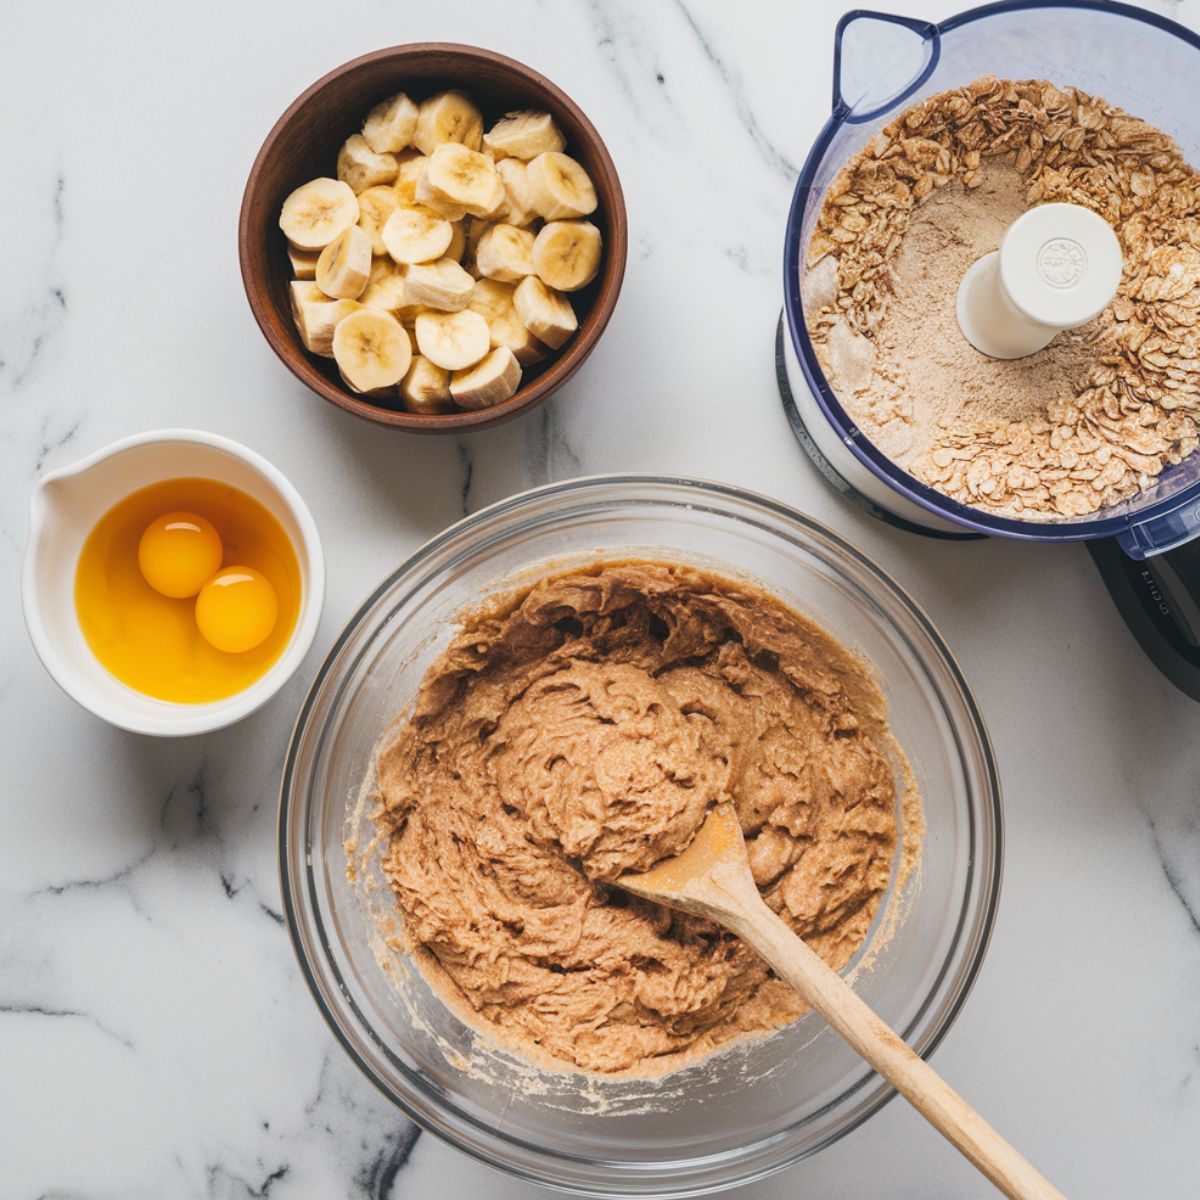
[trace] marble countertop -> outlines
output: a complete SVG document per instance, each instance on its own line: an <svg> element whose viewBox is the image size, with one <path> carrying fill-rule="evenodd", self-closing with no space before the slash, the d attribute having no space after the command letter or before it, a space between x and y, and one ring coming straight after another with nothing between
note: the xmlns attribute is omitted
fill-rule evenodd
<svg viewBox="0 0 1200 1200"><path fill-rule="evenodd" d="M0 681L0 1195L15 1200L133 1197L438 1199L471 1195L527 1200L543 1193L488 1170L413 1127L348 1062L327 1031L296 969L280 913L274 839L277 781L293 716L323 653L366 592L422 541L459 517L521 488L570 475L623 469L691 473L751 486L801 508L853 540L912 592L959 656L993 733L1006 793L1008 863L992 948L970 1002L936 1056L936 1066L1071 1197L1196 1196L1200 1147L1200 712L1145 661L1106 597L1084 549L993 541L949 546L886 529L830 493L789 433L777 396L772 357L784 218L797 168L827 113L832 31L846 1L733 5L711 0L422 4L343 0L338 4L49 0L11 12L0 47L7 236L0 308L0 559L3 569ZM333 65L382 45L428 39L472 41L517 56L566 85L605 135L626 187L632 242L624 292L606 339L568 390L526 419L466 438L420 439L378 432L308 394L273 357L249 314L238 272L234 231L243 182L261 139L288 101ZM175 424L228 433L271 458L305 494L325 538L330 584L318 641L299 674L268 707L235 729L181 742L146 740L105 727L65 698L37 664L21 624L17 579L33 479L123 435ZM985 1197L995 1194L911 1110L896 1102L832 1149L734 1197ZM1200 0L1152 5L1200 30ZM880 4L940 18L953 3Z"/></svg>

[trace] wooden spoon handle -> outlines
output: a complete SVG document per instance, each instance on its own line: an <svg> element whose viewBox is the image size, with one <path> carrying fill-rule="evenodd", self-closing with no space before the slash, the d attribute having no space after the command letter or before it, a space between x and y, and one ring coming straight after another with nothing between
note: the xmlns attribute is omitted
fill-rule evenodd
<svg viewBox="0 0 1200 1200"><path fill-rule="evenodd" d="M1061 1193L1008 1143L865 1003L842 978L811 949L764 903L743 902L736 917L727 919L728 926L757 951L834 1029L1010 1200L1065 1200Z"/></svg>

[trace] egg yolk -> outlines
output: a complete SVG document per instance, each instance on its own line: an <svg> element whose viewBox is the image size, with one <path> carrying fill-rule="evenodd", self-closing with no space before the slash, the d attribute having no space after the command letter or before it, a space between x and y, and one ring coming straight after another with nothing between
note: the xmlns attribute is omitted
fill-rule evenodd
<svg viewBox="0 0 1200 1200"><path fill-rule="evenodd" d="M158 593L171 598L185 598L197 595L207 581L220 569L223 553L221 539L213 525L203 517L187 512L172 512L156 518L143 532L138 545L138 564L145 581Z"/></svg>
<svg viewBox="0 0 1200 1200"><path fill-rule="evenodd" d="M196 622L202 637L215 648L226 653L241 653L252 649L262 643L274 628L278 614L278 601L274 588L264 575L251 567L231 566L221 570L202 586L196 604Z"/></svg>

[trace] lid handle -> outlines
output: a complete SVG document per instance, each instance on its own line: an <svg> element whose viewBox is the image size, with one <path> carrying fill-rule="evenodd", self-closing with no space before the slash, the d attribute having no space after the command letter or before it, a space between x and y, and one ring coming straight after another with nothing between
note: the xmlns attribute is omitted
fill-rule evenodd
<svg viewBox="0 0 1200 1200"><path fill-rule="evenodd" d="M907 100L931 75L940 58L940 33L935 25L923 20L866 10L851 10L840 19L835 32L833 75L833 111L850 123L861 123L877 118Z"/></svg>

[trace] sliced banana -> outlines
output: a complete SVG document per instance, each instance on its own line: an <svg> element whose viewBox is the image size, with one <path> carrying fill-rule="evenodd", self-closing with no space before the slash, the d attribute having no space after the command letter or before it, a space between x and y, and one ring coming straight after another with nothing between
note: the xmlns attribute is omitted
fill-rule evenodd
<svg viewBox="0 0 1200 1200"><path fill-rule="evenodd" d="M451 395L449 387L449 371L438 366L422 355L414 355L408 371L400 383L399 392L407 410L419 413L435 413L445 411L451 405Z"/></svg>
<svg viewBox="0 0 1200 1200"><path fill-rule="evenodd" d="M288 256L294 278L300 280L315 280L315 271L320 252L299 250L288 243Z"/></svg>
<svg viewBox="0 0 1200 1200"><path fill-rule="evenodd" d="M372 150L379 154L400 152L410 146L415 132L418 119L417 105L405 93L399 93L373 107L365 120L362 130L363 136Z"/></svg>
<svg viewBox="0 0 1200 1200"><path fill-rule="evenodd" d="M463 408L476 409L492 406L510 398L517 390L521 377L521 367L511 350L503 345L492 350L476 365L468 369L455 371L450 378L450 394L456 404Z"/></svg>
<svg viewBox="0 0 1200 1200"><path fill-rule="evenodd" d="M397 314L407 306L404 283L404 268L397 266L388 256L374 259L367 287L358 299L364 306Z"/></svg>
<svg viewBox="0 0 1200 1200"><path fill-rule="evenodd" d="M387 313L364 308L345 317L337 324L332 341L333 356L343 379L352 390L361 394L376 395L385 394L396 387L407 372L412 358L411 342L407 333L398 321Z"/></svg>
<svg viewBox="0 0 1200 1200"><path fill-rule="evenodd" d="M517 315L513 303L515 284L484 278L476 281L467 307L482 314L488 323L491 346L507 346L523 366L541 361L545 356L547 347L537 340Z"/></svg>
<svg viewBox="0 0 1200 1200"><path fill-rule="evenodd" d="M515 158L505 158L496 163L496 170L505 187L505 199L498 211L499 219L518 227L524 227L536 220L538 215L528 180L526 163Z"/></svg>
<svg viewBox="0 0 1200 1200"><path fill-rule="evenodd" d="M403 92L391 96L371 108L360 132L346 139L337 156L337 179L319 178L295 190L284 203L279 223L288 239L293 311L301 339L311 352L335 358L349 388L376 395L391 391L401 379L400 399L412 411L444 411L452 400L464 407L479 407L503 401L520 387L521 371L565 344L579 326L567 293L586 286L599 272L603 247L599 227L583 218L598 208L597 192L584 166L566 153L563 133L549 113L533 109L508 112L485 135L480 111L464 92L448 89L417 105Z"/></svg>
<svg viewBox="0 0 1200 1200"><path fill-rule="evenodd" d="M472 276L456 261L447 256L435 262L410 265L405 273L405 295L407 304L420 304L446 312L456 312L467 307L475 282Z"/></svg>
<svg viewBox="0 0 1200 1200"><path fill-rule="evenodd" d="M342 181L326 178L318 178L293 191L285 200L282 206L279 223L290 244L299 250L318 251L358 220L359 210L358 200L350 186Z"/></svg>
<svg viewBox="0 0 1200 1200"><path fill-rule="evenodd" d="M381 239L389 255L398 263L419 263L433 261L444 255L452 240L452 229L449 221L418 209L400 208L385 221L381 231Z"/></svg>
<svg viewBox="0 0 1200 1200"><path fill-rule="evenodd" d="M516 288L513 295L514 308L521 321L538 340L555 349L560 348L578 328L578 322L573 309L566 297L548 288L537 275L525 278Z"/></svg>
<svg viewBox="0 0 1200 1200"><path fill-rule="evenodd" d="M489 321L512 308L515 285L483 277L475 282L467 307L481 314Z"/></svg>
<svg viewBox="0 0 1200 1200"><path fill-rule="evenodd" d="M425 155L430 155L438 145L451 142L465 144L469 149L478 151L482 146L483 123L481 114L470 98L461 91L451 90L434 95L420 105L413 142Z"/></svg>
<svg viewBox="0 0 1200 1200"><path fill-rule="evenodd" d="M312 281L293 281L290 286L290 298L294 320L302 341L309 352L326 357L333 357L332 342L336 326L343 318L361 309L362 305L356 300L332 300Z"/></svg>
<svg viewBox="0 0 1200 1200"><path fill-rule="evenodd" d="M370 146L362 134L353 134L343 145L337 157L337 174L339 179L347 183L355 193L360 193L372 186L390 183L396 179L399 165L393 154L377 154Z"/></svg>
<svg viewBox="0 0 1200 1200"><path fill-rule="evenodd" d="M542 281L550 287L560 291L575 291L587 285L597 274L601 260L602 240L599 229L590 222L582 220L560 220L546 223L533 241L532 256L533 270Z"/></svg>
<svg viewBox="0 0 1200 1200"><path fill-rule="evenodd" d="M481 274L486 277L504 282L514 282L534 273L533 253L535 238L532 232L501 222L490 226L479 239L475 248L475 260Z"/></svg>
<svg viewBox="0 0 1200 1200"><path fill-rule="evenodd" d="M318 285L327 296L339 299L354 299L360 296L368 284L372 262L370 237L359 226L355 225L347 229L322 250L317 263L315 279Z"/></svg>
<svg viewBox="0 0 1200 1200"><path fill-rule="evenodd" d="M398 171L394 186L399 203L403 206L411 207L418 203L416 193L417 184L424 170L427 158L418 151L412 149L398 153Z"/></svg>
<svg viewBox="0 0 1200 1200"><path fill-rule="evenodd" d="M547 351L546 345L539 341L519 317L511 304L506 308L488 319L489 337L493 347L504 346L511 351L522 366L532 365L544 359Z"/></svg>
<svg viewBox="0 0 1200 1200"><path fill-rule="evenodd" d="M399 208L400 202L394 187L385 185L377 185L364 190L358 197L360 212L358 224L367 234L371 242L371 248L374 255L381 256L387 253L380 234L383 225L389 216Z"/></svg>
<svg viewBox="0 0 1200 1200"><path fill-rule="evenodd" d="M495 211L505 199L504 185L490 156L468 148L458 143L445 143L436 147L430 156L422 179L418 181L418 199L423 203L440 203L474 216L485 216Z"/></svg>
<svg viewBox="0 0 1200 1200"><path fill-rule="evenodd" d="M480 361L489 351L490 339L487 323L479 313L465 309L454 313L423 313L416 317L415 328L418 351L435 364L452 371L465 369Z"/></svg>
<svg viewBox="0 0 1200 1200"><path fill-rule="evenodd" d="M449 200L431 186L428 180L428 167L431 159L427 157L422 162L415 186L416 199L418 204L452 222L464 219L468 215L466 209L461 205Z"/></svg>
<svg viewBox="0 0 1200 1200"><path fill-rule="evenodd" d="M509 112L483 136L483 144L499 159L509 156L522 160L529 160L544 152L562 152L566 141L549 113L531 110Z"/></svg>
<svg viewBox="0 0 1200 1200"><path fill-rule="evenodd" d="M551 151L539 155L528 163L527 177L536 209L544 219L553 220L585 216L596 210L598 201L593 183L584 168L575 160L566 154Z"/></svg>

